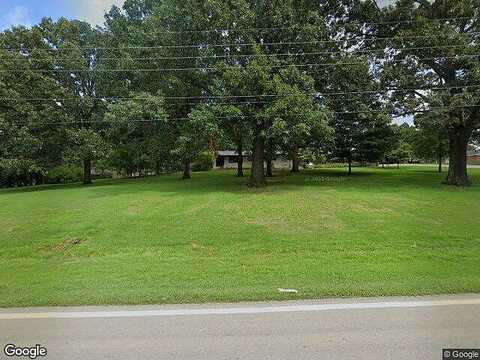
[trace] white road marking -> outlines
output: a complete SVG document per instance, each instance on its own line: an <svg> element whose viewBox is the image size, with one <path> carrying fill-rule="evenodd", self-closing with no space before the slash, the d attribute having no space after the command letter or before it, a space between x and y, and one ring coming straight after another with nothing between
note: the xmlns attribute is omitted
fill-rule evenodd
<svg viewBox="0 0 480 360"><path fill-rule="evenodd" d="M371 309L402 308L431 307L461 305L480 305L480 297L468 299L434 300L426 301L398 301L347 303L315 304L301 304L270 306L227 307L223 308L171 309L145 310L133 310L97 311L59 311L32 313L28 312L12 313L4 313L0 312L0 320L43 319L66 319L107 318L146 317L196 316L213 315L256 314L298 312L308 312L342 310Z"/></svg>

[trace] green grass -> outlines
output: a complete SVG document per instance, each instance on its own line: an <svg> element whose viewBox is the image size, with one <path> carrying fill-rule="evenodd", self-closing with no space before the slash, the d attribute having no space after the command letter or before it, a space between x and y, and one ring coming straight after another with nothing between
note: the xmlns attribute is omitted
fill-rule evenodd
<svg viewBox="0 0 480 360"><path fill-rule="evenodd" d="M343 169L328 169L305 172L296 176L281 174L271 180L267 189L250 189L230 172L195 173L191 181L179 180L179 174L143 179L99 181L89 188L78 185L6 190L0 190L0 306L80 305L89 304L137 304L218 302L252 300L361 296L406 295L480 292L480 185L464 189L440 185L441 177L434 168L418 167L401 169L354 169L354 176L346 177ZM278 287L299 289L299 294L279 294ZM480 184L480 169L470 169L474 183Z"/></svg>

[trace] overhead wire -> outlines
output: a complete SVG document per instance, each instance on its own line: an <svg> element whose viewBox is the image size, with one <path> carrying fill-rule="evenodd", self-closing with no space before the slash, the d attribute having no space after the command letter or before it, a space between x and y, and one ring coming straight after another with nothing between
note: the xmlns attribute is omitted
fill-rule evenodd
<svg viewBox="0 0 480 360"><path fill-rule="evenodd" d="M24 72L37 73L49 72L66 73L119 73L123 72L128 73L137 72L141 73L168 72L184 72L189 71L212 72L219 72L227 70L245 69L245 66L228 66L224 68L212 67L197 67L175 68L158 68L136 69L65 69L61 68L57 69L0 69L0 73L20 73ZM350 66L363 66L367 63L358 61L356 62L344 62L322 63L291 64L269 65L258 65L259 68L288 68L319 67L327 67L347 65ZM384 61L387 63L401 63L409 60L422 61L429 61L451 59L459 60L459 58L476 58L480 57L480 54L467 54L463 55L423 58L409 58L393 60L388 60L380 59L377 61Z"/></svg>
<svg viewBox="0 0 480 360"><path fill-rule="evenodd" d="M379 94L395 92L429 91L437 91L459 89L465 89L480 88L480 84L476 85L439 86L425 87L412 87L408 88L400 87L371 90L347 91L314 92L306 93L302 93L302 95L308 95L318 97L337 96L341 95L364 94ZM32 98L0 97L0 100L7 101L69 101L88 100L121 101L128 101L132 100L137 101L151 100L154 96L141 97L143 96L131 97L126 97L118 96L119 97L96 96L92 97L88 96L86 97L77 97L41 98ZM298 93L285 93L283 94L253 94L231 95L209 95L187 96L158 96L165 100L212 100L219 99L252 98L275 97L283 97L296 94Z"/></svg>
<svg viewBox="0 0 480 360"><path fill-rule="evenodd" d="M192 30L182 30L178 31L172 30L166 30L167 33L176 34L199 33L210 33L215 32L219 33L232 32L246 32L286 30L298 30L298 25L291 25L289 26L259 27L239 28L222 28L198 30L190 29ZM429 18L409 19L386 21L374 21L376 22L365 21L365 22L356 20L352 21L339 21L336 23L345 24L377 25L382 25L403 24L408 23L431 22L463 21L464 20L475 20L475 17L452 17L448 18ZM304 29L308 26L319 26L315 24L304 24L300 27Z"/></svg>
<svg viewBox="0 0 480 360"><path fill-rule="evenodd" d="M309 52L270 54L238 54L218 55L182 56L150 57L100 57L96 60L102 61L125 60L131 61L164 60L177 60L200 59L231 59L244 58L267 57L293 57L317 55L338 55L336 54L348 55L376 53L384 53L390 50L401 51L403 52L408 51L427 50L457 48L464 47L464 44L452 44L448 45L437 45L420 47L402 48L370 49L346 51L345 50L333 51ZM30 61L34 62L49 61L75 61L79 58L33 58L29 57L17 58L12 58L0 57L0 60L21 61Z"/></svg>
<svg viewBox="0 0 480 360"><path fill-rule="evenodd" d="M119 124L138 123L148 123L163 122L167 120L172 121L181 121L190 119L189 117L171 118L167 117L163 119L123 119L119 121L117 120L112 121L108 120L94 120L66 122L37 122L37 125L73 125L92 124L96 123L101 124L106 124L115 123ZM337 115L344 114L360 114L381 113L387 115L394 115L397 117L407 114L422 113L430 112L434 110L461 109L466 108L479 108L480 104L476 105L457 105L428 107L427 109L411 110L405 111L403 115L394 114L393 112L389 112L385 110L371 110L371 109L363 111L331 111L327 114ZM242 118L255 119L264 117L272 117L268 114L258 114L255 116L237 116L237 118ZM235 118L235 116L217 116L216 119L230 119ZM26 125L30 122L13 122L12 125ZM290 114L287 116L305 116L304 112L296 114Z"/></svg>
<svg viewBox="0 0 480 360"><path fill-rule="evenodd" d="M139 50L191 48L203 49L219 47L227 48L235 47L258 46L276 46L299 45L307 45L337 43L359 42L359 38L354 38L321 40L299 41L273 42L244 42L216 44L203 43L197 44L177 45L166 44L168 45L142 46L88 46L74 47L75 50ZM407 39L419 39L438 38L438 34L425 34L423 35L415 35L388 37L366 36L360 39L362 41L383 41ZM54 51L55 53L64 49L59 48L50 47L48 48L31 48L30 51L37 50ZM18 52L28 50L28 48L0 48L0 50ZM465 36L479 35L480 32L470 32L470 33L461 34Z"/></svg>

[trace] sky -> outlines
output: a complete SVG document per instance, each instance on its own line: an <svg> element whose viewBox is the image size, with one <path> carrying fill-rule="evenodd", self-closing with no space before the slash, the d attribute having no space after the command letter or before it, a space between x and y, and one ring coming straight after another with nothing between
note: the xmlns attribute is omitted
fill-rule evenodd
<svg viewBox="0 0 480 360"><path fill-rule="evenodd" d="M376 0L378 5L381 7L389 5L394 2L392 1L394 0Z"/></svg>
<svg viewBox="0 0 480 360"><path fill-rule="evenodd" d="M61 16L72 19L79 19L87 21L93 24L99 24L103 23L103 16L105 11L113 5L121 6L125 0L0 0L0 31L15 25L23 25L30 26L37 23L44 17L50 17L57 20Z"/></svg>

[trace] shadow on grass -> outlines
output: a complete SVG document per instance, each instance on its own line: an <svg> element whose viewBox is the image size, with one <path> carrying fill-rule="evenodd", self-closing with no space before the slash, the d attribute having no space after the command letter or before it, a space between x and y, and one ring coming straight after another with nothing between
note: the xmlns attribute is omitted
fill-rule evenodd
<svg viewBox="0 0 480 360"><path fill-rule="evenodd" d="M30 186L10 188L0 188L0 196L9 194L30 193L59 190L72 190L93 189L105 187L116 187L127 184L136 184L134 183L142 184L150 182L155 182L157 178L170 176L172 174L164 175L132 178L102 179L94 180L92 184L85 185L82 183L58 184L49 184L34 186Z"/></svg>
<svg viewBox="0 0 480 360"><path fill-rule="evenodd" d="M10 188L6 188L0 189L0 195L15 194L22 193L39 192L55 190L66 190L97 187L114 185L118 185L122 184L122 180L126 180L128 179L103 179L101 180L97 180L92 183L93 184L85 185L81 183L59 184L49 184L34 186L30 186ZM129 179L130 180L134 179Z"/></svg>
<svg viewBox="0 0 480 360"><path fill-rule="evenodd" d="M343 171L339 169L318 169L305 171L300 174L289 175L289 181L285 184L285 188L292 187L317 187L320 191L323 189L332 189L340 191L349 191L366 190L374 192L390 193L403 191L407 188L435 191L461 191L478 190L480 181L480 172L472 172L471 170L469 175L472 180L472 186L463 188L443 184L442 181L446 174L440 173L433 168L431 170L427 169L409 168L394 169L370 168L355 169L350 176L347 171Z"/></svg>
<svg viewBox="0 0 480 360"><path fill-rule="evenodd" d="M92 185L72 184L59 184L7 189L0 189L0 196L12 194L41 192L52 190L86 190L86 194L94 198L148 191L163 192L165 196L176 196L182 194L201 194L223 192L251 195L265 193L290 191L294 188L303 187L315 187L321 190L327 188L342 191L368 190L386 192L397 192L407 187L413 187L433 190L460 189L440 183L446 173L439 174L433 167L430 171L424 168L418 169L403 168L399 169L365 168L355 168L349 176L347 169L331 168L319 168L321 169L304 170L299 173L292 173L288 171L276 171L273 177L267 179L269 185L265 188L249 188L247 185L249 173L243 178L235 177L235 170L219 170L194 173L191 179L183 180L180 173L170 174L140 178L107 179L97 180ZM472 188L479 188L476 184L480 183L480 170L471 175L473 184Z"/></svg>

